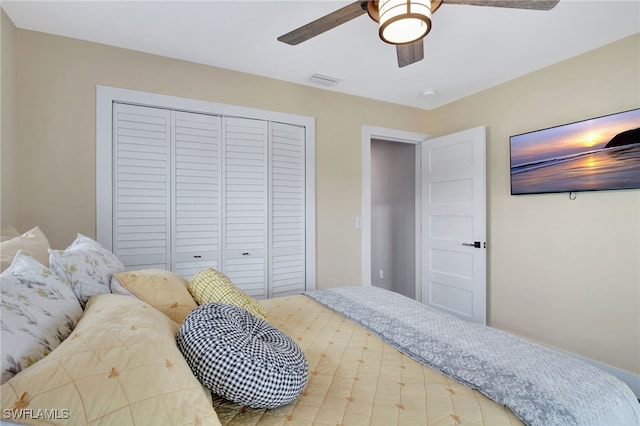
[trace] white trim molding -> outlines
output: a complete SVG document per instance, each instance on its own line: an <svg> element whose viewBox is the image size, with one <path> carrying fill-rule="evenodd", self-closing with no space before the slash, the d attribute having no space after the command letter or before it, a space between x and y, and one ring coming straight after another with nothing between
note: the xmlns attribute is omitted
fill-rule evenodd
<svg viewBox="0 0 640 426"><path fill-rule="evenodd" d="M640 375L634 374L630 372L623 370L617 368L573 353L561 350L562 352L579 359L616 377L625 383L633 392L640 401Z"/></svg>

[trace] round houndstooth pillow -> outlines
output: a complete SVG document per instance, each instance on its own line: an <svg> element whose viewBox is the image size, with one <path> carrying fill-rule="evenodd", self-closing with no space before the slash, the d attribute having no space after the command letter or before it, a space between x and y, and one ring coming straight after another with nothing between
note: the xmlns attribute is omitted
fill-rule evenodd
<svg viewBox="0 0 640 426"><path fill-rule="evenodd" d="M200 306L192 311L183 322L177 336L177 343L185 359L200 382L217 394L239 404L256 408L273 408L290 403L300 395L306 383L308 375L308 364L303 352L291 338L264 320L235 305L216 303L209 303Z"/></svg>

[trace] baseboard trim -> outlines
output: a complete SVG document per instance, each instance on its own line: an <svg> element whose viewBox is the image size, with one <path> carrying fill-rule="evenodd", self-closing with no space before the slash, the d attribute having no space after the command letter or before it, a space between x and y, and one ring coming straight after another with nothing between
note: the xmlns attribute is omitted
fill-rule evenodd
<svg viewBox="0 0 640 426"><path fill-rule="evenodd" d="M624 370L619 369L603 363L572 353L565 351L566 353L609 373L626 383L640 401L640 376Z"/></svg>

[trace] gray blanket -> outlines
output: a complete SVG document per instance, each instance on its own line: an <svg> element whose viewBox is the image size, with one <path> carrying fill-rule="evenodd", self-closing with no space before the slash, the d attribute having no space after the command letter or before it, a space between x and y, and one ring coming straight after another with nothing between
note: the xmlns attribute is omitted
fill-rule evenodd
<svg viewBox="0 0 640 426"><path fill-rule="evenodd" d="M433 309L396 293L373 287L347 287L305 293L322 304L340 313L367 328L410 357L472 388L477 389L491 399L507 407L526 424L533 426L570 425L588 426L640 425L640 404L629 387L613 376L567 354L538 345L496 329L465 321Z"/></svg>

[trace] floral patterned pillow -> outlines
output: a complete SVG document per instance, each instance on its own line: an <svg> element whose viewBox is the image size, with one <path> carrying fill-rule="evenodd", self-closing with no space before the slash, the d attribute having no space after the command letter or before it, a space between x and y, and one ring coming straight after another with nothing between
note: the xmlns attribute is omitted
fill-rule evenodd
<svg viewBox="0 0 640 426"><path fill-rule="evenodd" d="M83 312L77 299L67 282L21 250L19 250L9 268L0 275L0 284L2 315L0 319L2 355L0 361L2 383L37 361L43 358L59 345L72 331Z"/></svg>
<svg viewBox="0 0 640 426"><path fill-rule="evenodd" d="M90 297L97 294L110 293L110 283L112 274L124 271L124 266L116 256L91 238L78 234L76 239L66 250L49 250L50 256L49 261L51 270L61 277L67 280L83 308Z"/></svg>

